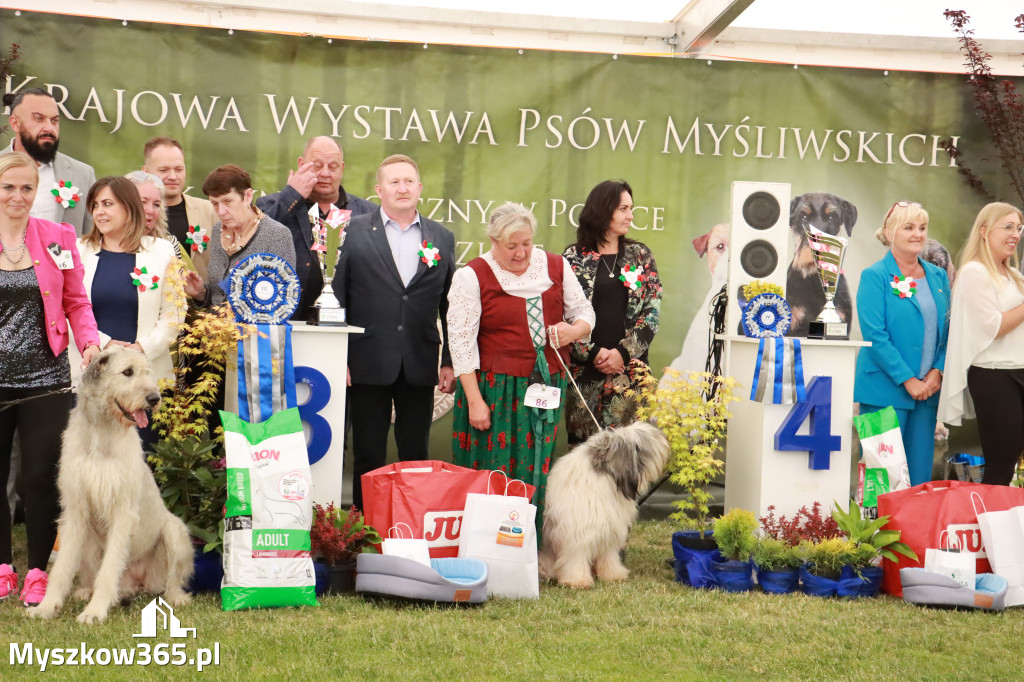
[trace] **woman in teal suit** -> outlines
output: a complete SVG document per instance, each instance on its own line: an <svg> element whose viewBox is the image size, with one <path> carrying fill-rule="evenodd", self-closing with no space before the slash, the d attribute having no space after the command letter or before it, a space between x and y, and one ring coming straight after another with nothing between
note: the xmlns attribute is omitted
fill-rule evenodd
<svg viewBox="0 0 1024 682"><path fill-rule="evenodd" d="M857 359L854 398L860 405L861 415L891 406L896 410L906 451L911 486L931 480L934 451L934 432L947 343L950 285L945 271L923 260L921 254L927 243L928 214L919 203L897 202L890 210L875 236L891 250L880 260L862 272L857 294L857 314L863 339L872 345L861 350Z"/></svg>

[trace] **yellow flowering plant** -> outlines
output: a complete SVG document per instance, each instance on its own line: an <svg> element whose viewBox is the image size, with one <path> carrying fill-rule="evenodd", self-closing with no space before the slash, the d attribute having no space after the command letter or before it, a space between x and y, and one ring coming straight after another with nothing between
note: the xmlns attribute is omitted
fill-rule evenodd
<svg viewBox="0 0 1024 682"><path fill-rule="evenodd" d="M181 272L168 268L164 284L167 295L173 296L181 317L187 319L172 349L175 360L173 379L160 379L160 388L164 396L160 408L153 416L154 428L161 437L148 456L166 507L186 523L193 538L204 546L204 551L219 550L223 536L223 509L226 499L226 472L224 464L223 433L219 427L211 434L210 422L228 359L236 353L238 341L255 329L238 323L227 304L207 310L188 310Z"/></svg>
<svg viewBox="0 0 1024 682"><path fill-rule="evenodd" d="M729 416L728 405L739 399L734 395L735 379L728 377L716 376L708 372L689 372L685 374L667 368L666 379L659 389L657 380L649 372L641 379L637 399L637 417L655 423L668 439L672 453L668 462L669 480L683 489L687 496L673 503L677 510L670 516L684 528L699 530L702 539L706 531L711 495L708 491L709 484L724 471L724 462L716 457L721 448Z"/></svg>

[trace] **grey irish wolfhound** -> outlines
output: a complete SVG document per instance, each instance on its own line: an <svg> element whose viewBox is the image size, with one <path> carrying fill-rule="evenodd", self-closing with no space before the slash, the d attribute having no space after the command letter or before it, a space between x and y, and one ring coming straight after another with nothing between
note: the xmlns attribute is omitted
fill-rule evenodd
<svg viewBox="0 0 1024 682"><path fill-rule="evenodd" d="M76 572L81 586L74 596L90 600L77 621L90 624L104 621L112 605L139 590L163 594L166 601L175 606L189 602L189 595L183 590L193 570L193 551L186 525L166 509L155 481L143 457L137 427L148 425L148 412L157 406L161 396L144 354L117 346L97 354L83 375L76 408L72 411L63 439L58 481L62 511L59 523L61 548L49 579L45 598L38 606L28 609L29 616L54 618L70 592Z"/></svg>

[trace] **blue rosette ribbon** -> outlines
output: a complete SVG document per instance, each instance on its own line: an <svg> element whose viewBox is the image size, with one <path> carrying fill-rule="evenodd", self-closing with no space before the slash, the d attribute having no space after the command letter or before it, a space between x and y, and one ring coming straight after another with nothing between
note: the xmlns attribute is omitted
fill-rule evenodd
<svg viewBox="0 0 1024 682"><path fill-rule="evenodd" d="M778 337L785 336L791 325L792 315L790 307L783 297L775 293L767 292L756 296L746 303L743 309L741 323L745 336L757 338Z"/></svg>
<svg viewBox="0 0 1024 682"><path fill-rule="evenodd" d="M297 275L289 262L273 254L259 253L244 258L228 273L228 302L237 320L256 326L256 331L238 342L238 401L239 417L251 423L261 423L277 412L296 406L294 365L292 356L291 327L288 320L296 309L301 291Z"/></svg>
<svg viewBox="0 0 1024 682"><path fill-rule="evenodd" d="M792 316L790 307L782 296L770 292L757 295L744 306L741 323L746 336L760 339L750 397L752 401L789 404L806 401L801 344L800 339L784 338L791 325Z"/></svg>

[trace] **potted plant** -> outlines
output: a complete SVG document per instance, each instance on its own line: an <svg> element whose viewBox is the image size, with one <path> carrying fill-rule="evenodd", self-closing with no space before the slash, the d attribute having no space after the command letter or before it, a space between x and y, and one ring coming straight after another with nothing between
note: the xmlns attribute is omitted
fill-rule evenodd
<svg viewBox="0 0 1024 682"><path fill-rule="evenodd" d="M753 585L751 557L757 543L756 533L758 522L753 513L743 509L732 509L717 520L714 526L714 536L724 561L715 561L711 566L719 586L728 591L735 592L749 591Z"/></svg>
<svg viewBox="0 0 1024 682"><path fill-rule="evenodd" d="M752 554L752 560L755 565L758 584L767 592L777 594L791 593L797 589L799 582L799 568L804 560L798 546L773 537L761 537L757 541Z"/></svg>
<svg viewBox="0 0 1024 682"><path fill-rule="evenodd" d="M715 583L708 567L718 551L708 530L709 503L711 496L707 489L710 483L724 471L724 462L716 457L725 436L729 404L737 399L734 395L735 379L706 372L689 372L684 375L669 368L661 384L649 373L641 378L637 406L637 418L651 420L666 434L672 452L667 467L670 481L683 489L685 497L673 503L677 510L670 517L692 532L677 532L672 536L677 580L698 587L712 587Z"/></svg>
<svg viewBox="0 0 1024 682"><path fill-rule="evenodd" d="M174 348L175 361L173 381L161 380L161 388L164 398L159 409L153 416L153 425L160 438L147 456L165 504L169 510L185 522L196 546L196 570L190 585L192 592L219 590L223 570L221 561L227 481L222 433L219 427L211 434L210 419L217 400L218 388L228 357L237 352L237 343L244 331L235 321L227 305L207 311L191 311L188 324L183 326ZM180 279L168 274L166 286L180 288Z"/></svg>
<svg viewBox="0 0 1024 682"><path fill-rule="evenodd" d="M367 525L361 512L354 506L347 510L335 507L332 502L325 507L314 503L314 515L310 530L311 551L315 562L319 560L323 567L318 569L318 573L325 574L325 589L317 593L336 594L352 592L354 588L355 557L360 553L377 553L376 546L383 541L378 532L371 526Z"/></svg>
<svg viewBox="0 0 1024 682"><path fill-rule="evenodd" d="M855 560L858 553L857 545L846 538L828 538L815 543L803 541L799 546L806 562L800 568L801 589L804 593L813 596L826 597L836 595L842 569Z"/></svg>
<svg viewBox="0 0 1024 682"><path fill-rule="evenodd" d="M917 562L918 556L909 546L900 541L901 531L881 529L889 522L889 516L872 519L863 518L863 512L857 502L851 499L849 507L845 512L836 502L832 515L841 531L856 545L858 551L850 559L842 576L843 584L839 589L840 596L876 596L880 588L883 572L880 563L883 558L898 562L897 553Z"/></svg>

